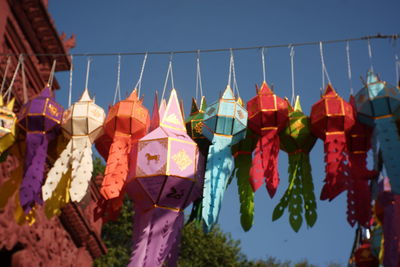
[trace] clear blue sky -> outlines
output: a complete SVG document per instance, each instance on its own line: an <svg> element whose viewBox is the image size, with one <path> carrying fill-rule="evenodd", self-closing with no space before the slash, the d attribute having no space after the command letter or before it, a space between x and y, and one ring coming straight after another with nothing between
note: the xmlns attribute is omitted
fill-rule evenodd
<svg viewBox="0 0 400 267"><path fill-rule="evenodd" d="M146 1L54 1L50 2L50 10L59 31L77 34L77 46L72 52L137 52L167 50L185 50L253 46L359 37L377 33L388 34L400 32L399 12L400 4L398 0L373 1L369 0L344 0L320 1L314 0L292 1L251 0L247 1L231 0L196 1L192 0ZM243 252L250 258L263 258L273 256L283 260L300 260L306 258L312 263L323 266L333 261L346 264L353 241L354 231L346 222L346 196L342 195L331 203L318 201L318 220L313 228L307 230L304 224L297 235L289 226L287 214L277 222L271 222L272 211L287 186L287 155L281 151L279 161L281 184L273 201L268 197L264 187L256 193L255 221L252 230L245 233L240 226L237 188L234 182L226 192L220 218L222 229L241 241ZM318 100L321 83L321 67L317 45L295 48L295 79L296 91L301 97L303 109L308 115L312 104ZM96 95L96 102L105 108L112 102L116 80L116 57L94 57L89 84L90 92ZM229 53L201 54L203 85L208 102L214 102L227 84ZM260 50L235 52L235 59L239 89L245 102L255 95L254 84L262 81ZM278 48L267 50L267 81L274 84L276 93L282 97L291 95L289 48ZM183 98L188 112L191 97L195 95L195 54L174 55L174 80L179 96ZM324 47L326 64L333 85L346 100L349 96L345 51L345 44L331 44ZM145 104L150 108L155 90L162 91L169 56L149 56L144 75L142 91L145 95ZM400 51L400 42L396 49L386 40L372 41L373 66L383 79L395 83L394 50ZM351 54L353 77L353 85L356 90L361 87L359 76L364 75L369 67L367 44L364 40L351 43ZM133 87L138 78L142 56L122 57L121 82L123 96ZM318 141L311 155L315 192L319 199L324 173L322 141ZM73 87L73 101L78 98L84 86L86 57L76 58ZM62 88L57 94L57 100L67 106L68 72L56 75Z"/></svg>

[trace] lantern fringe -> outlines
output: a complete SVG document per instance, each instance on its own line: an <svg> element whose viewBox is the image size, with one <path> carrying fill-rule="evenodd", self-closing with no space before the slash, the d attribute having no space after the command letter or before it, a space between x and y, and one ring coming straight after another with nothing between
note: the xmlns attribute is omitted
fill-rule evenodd
<svg viewBox="0 0 400 267"><path fill-rule="evenodd" d="M276 130L269 130L266 134L261 136L257 143L254 153L253 164L250 170L250 183L252 187L254 192L258 190L261 186L265 177L267 191L272 199L275 194L278 187L280 181L277 166L280 140Z"/></svg>
<svg viewBox="0 0 400 267"><path fill-rule="evenodd" d="M41 189L43 183L44 177L44 168L47 155L48 139L47 135L41 134L31 133L27 132L26 139L27 144L26 149L25 173L21 184L20 191L20 199L21 205L25 213L28 213L36 203L43 204Z"/></svg>
<svg viewBox="0 0 400 267"><path fill-rule="evenodd" d="M231 147L230 149L231 138L220 136L214 136L213 143L210 145L207 160L207 166L205 174L205 178L203 196L203 203L202 216L205 223L205 230L210 231L212 227L217 221L228 180L231 176L234 167L233 158L231 154Z"/></svg>
<svg viewBox="0 0 400 267"><path fill-rule="evenodd" d="M347 189L347 176L344 174L349 172L349 167L346 163L348 162L348 154L346 146L346 139L344 133L339 134L331 134L327 135L324 141L325 163L326 178L324 180L325 183L321 191L320 200L332 200L341 193Z"/></svg>

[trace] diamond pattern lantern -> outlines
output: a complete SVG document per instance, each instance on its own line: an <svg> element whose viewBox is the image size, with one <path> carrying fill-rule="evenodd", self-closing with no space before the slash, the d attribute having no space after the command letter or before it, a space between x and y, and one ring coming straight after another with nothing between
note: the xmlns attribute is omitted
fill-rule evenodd
<svg viewBox="0 0 400 267"><path fill-rule="evenodd" d="M400 115L400 91L394 86L390 85L385 82L380 80L377 75L370 71L367 75L367 81L365 85L356 95L356 102L358 117L359 121L375 128L375 133L380 145L380 149L382 153L383 163L391 183L392 192L400 195L400 164L398 164L397 154L400 149L399 135L397 129L394 117Z"/></svg>
<svg viewBox="0 0 400 267"><path fill-rule="evenodd" d="M288 171L289 173L289 183L288 187L280 201L273 211L273 220L276 220L282 216L285 209L289 206L289 221L292 228L296 232L300 229L303 220L302 215L304 206L304 213L306 222L308 227L312 227L317 219L315 195L313 191L314 189L312 178L309 154L316 141L316 137L311 134L310 119L302 111L299 98L297 96L294 109L288 101L289 115L289 124L284 130L280 132L280 148L284 151L288 153L289 161Z"/></svg>
<svg viewBox="0 0 400 267"><path fill-rule="evenodd" d="M347 200L347 220L351 226L354 226L356 222L365 227L369 227L372 214L371 199L371 190L369 184L369 180L377 176L379 174L375 171L371 171L367 169L367 153L371 146L372 128L356 120L354 125L347 135L347 140L349 155L349 177L347 181L348 185ZM355 99L352 95L349 101L353 108L355 118L357 116L356 111Z"/></svg>
<svg viewBox="0 0 400 267"><path fill-rule="evenodd" d="M240 98L237 101L229 85L228 85L219 101L207 107L204 117L203 128L203 134L211 143L208 153L205 177L205 182L203 194L203 201L202 216L208 231L216 223L219 213L224 193L230 177L234 168L234 161L231 150L231 146L237 143L241 140L245 138L247 121L247 113Z"/></svg>
<svg viewBox="0 0 400 267"><path fill-rule="evenodd" d="M336 92L332 85L328 84L322 97L319 101L312 106L311 115L311 130L313 134L324 141L325 163L326 179L320 196L320 200L333 199L342 192L347 189L346 186L347 177L345 174L348 170L346 163L348 159L348 153L346 143L346 135L355 123L355 119L351 105L343 100Z"/></svg>
<svg viewBox="0 0 400 267"><path fill-rule="evenodd" d="M184 215L183 210L195 199L199 197L201 190L202 171L198 169L201 165L197 144L187 134L176 91L172 90L168 103L160 121L160 126L139 140L136 171L136 176L127 188L127 192L134 201L135 214L134 216L133 251L129 266L162 266L172 248L176 248L179 241L180 231L183 226ZM172 251L172 254L176 256L177 251Z"/></svg>
<svg viewBox="0 0 400 267"><path fill-rule="evenodd" d="M79 202L85 196L92 174L93 169L92 160L92 144L102 133L105 114L103 109L94 103L90 97L87 89L85 89L79 101L64 111L62 122L62 130L66 137L70 140L65 148L48 173L48 177L42 189L44 201L48 199L52 196L63 175L70 174L70 183L69 194L72 201Z"/></svg>
<svg viewBox="0 0 400 267"><path fill-rule="evenodd" d="M12 111L14 106L15 98L14 98L5 105L4 106L3 98L0 94L0 155L4 152L15 142L16 138L16 124L17 118L16 114Z"/></svg>
<svg viewBox="0 0 400 267"><path fill-rule="evenodd" d="M279 182L279 178L277 166L279 147L279 137L278 133L286 126L288 119L288 109L286 101L274 94L264 81L259 91L256 87L257 95L249 101L248 100L247 106L249 113L249 128L255 133L261 136L254 151L253 163L250 172L250 182L254 192L260 188L263 182L265 176L266 184L268 192L271 197L275 195Z"/></svg>
<svg viewBox="0 0 400 267"><path fill-rule="evenodd" d="M24 175L20 189L20 201L25 213L29 212L35 203L43 204L41 192L41 188L44 181L44 170L47 153L48 143L58 135L60 128L61 118L63 113L63 109L54 99L50 87L46 86L40 94L24 105L18 115L18 123L20 127L26 131L26 155L25 160Z"/></svg>

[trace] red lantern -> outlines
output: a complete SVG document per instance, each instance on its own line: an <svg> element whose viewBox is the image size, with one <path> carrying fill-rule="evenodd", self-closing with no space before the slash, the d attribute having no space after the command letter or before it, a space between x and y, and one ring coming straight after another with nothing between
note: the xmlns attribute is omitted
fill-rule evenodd
<svg viewBox="0 0 400 267"><path fill-rule="evenodd" d="M369 227L369 223L372 215L371 198L371 193L369 185L369 180L377 176L379 174L375 171L371 171L367 169L367 152L371 147L372 128L357 121L347 135L347 146L349 154L350 171L349 172L347 201L347 219L350 225L354 226L356 222L365 227ZM355 100L352 95L350 98L350 103L353 108L354 116L356 119L356 111Z"/></svg>
<svg viewBox="0 0 400 267"><path fill-rule="evenodd" d="M357 267L377 267L379 266L379 262L377 258L372 254L371 246L369 242L364 242L355 252L355 263Z"/></svg>
<svg viewBox="0 0 400 267"><path fill-rule="evenodd" d="M277 167L277 163L280 146L280 141L278 133L285 128L288 122L288 109L287 102L273 93L265 81L263 83L260 90L256 89L258 94L247 103L248 115L248 127L255 133L261 136L254 151L254 156L251 170L250 171L250 182L254 191L258 190L263 183L263 179L265 176L267 189L270 196L273 197L279 184L279 177Z"/></svg>
<svg viewBox="0 0 400 267"><path fill-rule="evenodd" d="M326 173L325 184L321 192L320 200L324 200L329 199L330 201L346 189L346 182L347 178L344 173L348 171L346 164L348 158L348 154L346 144L346 135L355 123L355 119L351 105L343 100L335 91L331 84L328 84L322 97L319 101L312 106L311 115L311 129L313 134L324 141L325 163L325 169Z"/></svg>

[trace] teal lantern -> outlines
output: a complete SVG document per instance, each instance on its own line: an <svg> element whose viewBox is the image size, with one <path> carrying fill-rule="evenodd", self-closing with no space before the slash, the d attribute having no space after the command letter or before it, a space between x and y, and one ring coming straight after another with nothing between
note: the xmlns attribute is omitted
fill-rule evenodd
<svg viewBox="0 0 400 267"><path fill-rule="evenodd" d="M398 131L396 125L396 120L400 115L400 92L398 88L385 82L380 80L377 75L370 71L367 74L367 81L363 88L356 94L356 104L359 121L375 128L375 134L379 143L382 154L383 163L389 177L392 190L395 194L400 194L400 164L398 164L398 154L400 150L400 143Z"/></svg>
<svg viewBox="0 0 400 267"><path fill-rule="evenodd" d="M236 100L233 92L230 86L228 85L219 101L207 107L204 115L203 128L203 135L212 142L208 151L203 198L202 217L208 231L216 223L225 190L232 173L234 166L231 150L231 146L236 143L245 138L247 122L247 110L243 107L243 103L241 99Z"/></svg>

